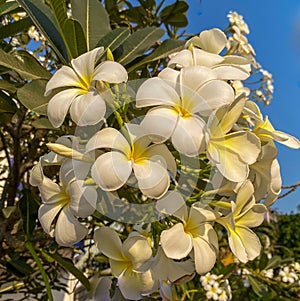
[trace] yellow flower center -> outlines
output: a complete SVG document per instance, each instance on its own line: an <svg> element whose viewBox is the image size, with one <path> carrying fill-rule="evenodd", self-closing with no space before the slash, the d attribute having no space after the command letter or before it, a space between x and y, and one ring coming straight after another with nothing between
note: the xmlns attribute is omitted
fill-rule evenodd
<svg viewBox="0 0 300 301"><path fill-rule="evenodd" d="M183 118L188 118L192 115L184 108L179 106L176 106L175 109L178 115Z"/></svg>

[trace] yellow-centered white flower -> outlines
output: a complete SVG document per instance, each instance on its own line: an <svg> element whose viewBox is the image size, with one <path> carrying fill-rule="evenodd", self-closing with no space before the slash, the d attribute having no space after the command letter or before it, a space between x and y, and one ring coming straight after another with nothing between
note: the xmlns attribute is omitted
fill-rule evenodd
<svg viewBox="0 0 300 301"><path fill-rule="evenodd" d="M83 179L76 179L73 167L73 163L71 159L66 159L62 164L60 171L60 184L57 184L43 174L42 165L41 163L37 164L33 169L31 176L30 183L38 187L41 195L42 201L43 202L38 211L38 218L45 232L55 237L56 242L60 245L67 246L71 246L84 238L88 231L86 227L81 224L77 219L77 217L86 218L94 212L97 198L96 190L93 187L85 186ZM87 164L86 163L78 161L78 170L83 170L81 164ZM54 228L52 226L57 216Z"/></svg>
<svg viewBox="0 0 300 301"><path fill-rule="evenodd" d="M45 95L49 95L54 89L61 88L66 88L53 96L48 103L47 113L50 121L54 127L59 127L63 122L69 110L72 120L76 122L79 126L91 125L95 124L102 120L106 111L106 105L103 98L95 87L96 81L103 81L109 83L119 83L127 81L128 76L124 67L117 62L109 61L104 61L95 67L96 63L104 51L104 47L99 47L78 57L78 58L71 60L71 64L72 68L68 66L64 66L54 74L47 84L46 88Z"/></svg>
<svg viewBox="0 0 300 301"><path fill-rule="evenodd" d="M170 177L168 171L169 170L175 178L176 172L176 164L172 155L168 149L164 144L156 145L150 145L151 141L140 130L142 129L137 125L127 125L128 140L118 131L113 128L105 128L94 135L87 144L86 149L90 151L97 149L103 149L108 148L112 150L105 153L98 157L92 167L91 172L92 177L97 184L105 191L114 191L122 187L127 181L133 170L139 188L143 194L151 198L161 198L167 191L170 184Z"/></svg>
<svg viewBox="0 0 300 301"><path fill-rule="evenodd" d="M218 238L212 224L219 215L208 207L204 208L198 203L193 204L189 211L183 199L182 200L182 207L171 215L178 217L183 222L179 222L169 229L162 231L160 238L161 247L168 258L179 260L184 258L190 254L194 258L196 273L203 274L211 270L215 263L218 250ZM174 204L168 199L159 202L157 205L159 211L166 213L174 211Z"/></svg>
<svg viewBox="0 0 300 301"><path fill-rule="evenodd" d="M218 79L233 80L246 80L250 75L251 68L249 61L243 57L235 55L229 55L221 56L220 52L226 47L227 41L226 35L220 29L214 28L214 29L202 31L199 36L191 38L187 43L188 48L181 51L174 55L168 63L168 67L173 68L182 68L192 66L205 66L214 70Z"/></svg>
<svg viewBox="0 0 300 301"><path fill-rule="evenodd" d="M217 80L214 71L206 67L195 66L191 67L183 68L180 72L170 69L166 74L163 70L158 77L149 79L144 82L139 89L136 96L136 106L141 107L156 106L148 111L141 124L144 130L151 138L155 142L161 142L171 138L174 147L181 153L187 156L194 156L199 154L205 149L204 136L203 130L205 123L199 115L208 115L214 110L226 104L231 103L234 99L234 91L225 81Z"/></svg>
<svg viewBox="0 0 300 301"><path fill-rule="evenodd" d="M152 250L146 237L142 236L137 232L131 232L127 239L122 243L117 233L112 228L106 227L101 227L95 231L94 238L97 247L103 254L109 258L110 265L112 272L118 279L118 285L124 297L131 300L140 300L143 294L151 293L158 288L158 281L153 280L151 271L150 270L143 272L136 272L136 269L152 258Z"/></svg>
<svg viewBox="0 0 300 301"><path fill-rule="evenodd" d="M231 132L234 125L241 115L246 101L242 94L230 105L224 106L216 111L216 113L211 115L208 120L206 128L206 147L207 155L212 165L216 167L225 178L233 182L242 182L247 179L249 172L249 165L255 163L261 150L261 145L260 140L256 135L249 131L243 131Z"/></svg>
<svg viewBox="0 0 300 301"><path fill-rule="evenodd" d="M231 212L226 216L218 218L216 221L223 225L227 229L229 245L233 253L240 261L244 263L255 258L260 254L261 246L259 239L256 235L250 228L259 226L263 222L266 209L265 205L256 203L254 196L254 189L252 184L248 179L240 188L237 194L235 202L231 200Z"/></svg>

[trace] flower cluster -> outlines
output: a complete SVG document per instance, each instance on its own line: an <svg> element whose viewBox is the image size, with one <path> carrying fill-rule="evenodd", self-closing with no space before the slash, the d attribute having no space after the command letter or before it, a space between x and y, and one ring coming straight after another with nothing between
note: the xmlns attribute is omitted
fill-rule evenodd
<svg viewBox="0 0 300 301"><path fill-rule="evenodd" d="M234 54L221 54L228 43L226 35L219 29L206 30L186 43L185 49L172 55L167 67L156 76L139 83L136 91L126 83L128 79L126 69L117 62L106 60L104 49L100 47L86 53L71 61L71 66L64 66L53 75L46 86L46 95L52 96L48 106L48 117L54 127L60 127L67 119L78 126L78 133L73 136L64 136L48 146L52 151L43 157L31 172L31 184L39 188L43 203L39 210L39 219L45 231L54 237L59 245L70 246L83 239L89 232L84 220L97 209L104 215L115 208L114 200L119 200L119 205L131 205L136 209L119 215L130 215L131 224L141 223L134 214L152 201L152 219L143 218L143 225L151 224L148 231L132 230L126 238L121 239L116 228L105 222L94 233L94 241L101 253L108 257L112 273L118 280L119 287L125 298L135 300L158 289L164 290L165 284L181 283L192 279L196 273L202 275L207 273L213 268L218 257L219 246L215 224L222 225L227 232L229 246L236 259L244 263L257 257L261 250L260 241L252 229L262 223L268 206L274 203L280 191L281 181L275 141L296 149L300 147L300 143L296 138L274 129L267 116L263 117L258 106L247 98L242 82L250 76L250 62L244 57ZM216 282L203 285L207 291L207 297L216 300L228 300L229 296ZM46 165L57 165L59 169L59 185L44 174ZM92 127L96 130L92 136L82 135L83 129ZM193 183L192 178L195 174L197 180ZM185 173L187 181L181 181ZM108 209L103 211L104 201ZM191 164L194 158L198 165ZM235 87L238 80L240 87ZM114 122L109 121L115 116Z"/></svg>
<svg viewBox="0 0 300 301"><path fill-rule="evenodd" d="M222 279L222 276L215 275L215 274L208 273L200 277L201 286L202 285L206 292L206 296L208 300L213 300L224 301L231 300L232 297L231 292L231 288L228 280L226 279L227 280Z"/></svg>

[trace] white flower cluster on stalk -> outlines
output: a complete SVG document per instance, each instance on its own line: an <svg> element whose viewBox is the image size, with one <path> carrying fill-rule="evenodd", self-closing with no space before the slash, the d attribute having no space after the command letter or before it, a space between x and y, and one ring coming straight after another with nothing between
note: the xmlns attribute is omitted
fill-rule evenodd
<svg viewBox="0 0 300 301"><path fill-rule="evenodd" d="M104 61L104 49L100 47L86 53L71 61L71 66L64 66L56 72L47 84L46 95L52 94L48 107L48 117L54 127L60 127L70 112L70 119L77 124L79 129L99 125L92 137L83 137L80 130L73 136L64 136L49 145L51 152L40 159L31 174L31 184L39 188L43 203L39 210L39 219L45 231L54 237L59 245L71 246L85 237L89 231L85 219L98 209L103 215L103 195L108 205L107 214L118 207L109 200L118 199L122 204L131 205L138 211L151 200L157 220L144 218L143 225L151 224L146 231L132 230L127 237L120 237L116 228L105 222L94 232L94 241L101 253L108 257L112 274L118 278L118 285L125 298L135 300L160 288L162 294L166 292L169 284L187 281L193 278L196 273L203 275L211 271L218 257L219 246L216 224L222 225L227 232L230 249L237 259L244 263L257 257L261 250L261 243L251 228L259 226L263 221L267 207L275 203L281 188L281 181L275 141L296 149L300 147L300 143L296 138L274 129L267 116L263 117L257 105L247 97L242 82L250 76L250 61L234 53L226 55L221 54L229 41L220 29L211 29L188 41L185 49L173 55L168 64L156 77L147 79L138 87L134 96L129 84L126 69L118 63L110 60ZM207 297L216 300L229 300L229 295L221 289L217 282L211 283L206 283ZM60 168L58 185L43 173L47 165L56 165ZM194 183L181 183L183 173L197 178ZM183 161L194 160L202 162L198 167L188 163L184 166ZM115 222L122 221L123 215L136 213L123 211ZM205 182L207 186L198 186L199 181ZM117 122L109 122L114 115ZM133 217L131 224L138 223ZM187 193L187 184L192 185Z"/></svg>

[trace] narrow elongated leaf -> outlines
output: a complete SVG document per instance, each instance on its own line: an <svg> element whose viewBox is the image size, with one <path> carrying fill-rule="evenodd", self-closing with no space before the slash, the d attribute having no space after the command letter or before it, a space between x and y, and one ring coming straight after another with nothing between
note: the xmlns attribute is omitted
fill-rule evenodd
<svg viewBox="0 0 300 301"><path fill-rule="evenodd" d="M113 51L118 47L127 39L130 34L130 32L129 28L124 27L120 27L113 30L108 33L103 37L99 40L96 46L98 47L103 46L104 48L105 49L110 48L111 51Z"/></svg>
<svg viewBox="0 0 300 301"><path fill-rule="evenodd" d="M55 19L55 17L51 9L45 4L40 0L17 0L20 5L24 8L36 26L44 35L51 45L53 49L64 64L68 64L69 58L68 51Z"/></svg>
<svg viewBox="0 0 300 301"><path fill-rule="evenodd" d="M19 7L18 3L16 1L12 1L8 2L4 0L2 0L0 3L0 14L1 16L9 13Z"/></svg>
<svg viewBox="0 0 300 301"><path fill-rule="evenodd" d="M0 89L3 90L13 93L15 93L17 89L17 87L12 83L5 80L0 80Z"/></svg>
<svg viewBox="0 0 300 301"><path fill-rule="evenodd" d="M29 189L23 189L23 195L18 204L19 208L21 212L23 224L23 229L26 234L31 234L35 228L36 224L36 220L38 217L38 211L39 205L38 205Z"/></svg>
<svg viewBox="0 0 300 301"><path fill-rule="evenodd" d="M88 50L95 48L99 40L109 32L111 31L110 23L108 14L102 4L97 0L72 0L72 13L73 17L79 21L83 28L86 38Z"/></svg>
<svg viewBox="0 0 300 301"><path fill-rule="evenodd" d="M43 251L41 251L56 260L62 267L73 275L84 285L87 290L89 290L91 289L89 281L80 270L76 268L72 262L68 259L61 257L59 254L55 253L47 253Z"/></svg>
<svg viewBox="0 0 300 301"><path fill-rule="evenodd" d="M0 113L15 113L17 110L17 106L15 104L8 95L7 95L2 91L0 91Z"/></svg>
<svg viewBox="0 0 300 301"><path fill-rule="evenodd" d="M41 66L35 58L28 53L24 51L20 51L14 54L15 55L7 53L0 49L0 65L13 70L20 74L20 75L26 79L49 79L51 75L46 69Z"/></svg>
<svg viewBox="0 0 300 301"><path fill-rule="evenodd" d="M71 51L72 58L75 58L84 53L87 51L86 42L83 30L80 24L77 20L73 19L68 19L64 24L63 29L64 35L69 47L70 53Z"/></svg>
<svg viewBox="0 0 300 301"><path fill-rule="evenodd" d="M37 113L42 115L46 115L47 113L47 105L51 97L45 97L44 94L45 89L47 82L46 80L34 80L31 82L26 84L21 88L17 91L17 95L22 104L27 108Z"/></svg>
<svg viewBox="0 0 300 301"><path fill-rule="evenodd" d="M172 39L169 39L164 41L160 46L149 55L139 62L135 64L128 69L128 73L134 70L138 67L150 62L158 60L166 57L173 53L180 51L183 47L185 43L185 41Z"/></svg>
<svg viewBox="0 0 300 301"><path fill-rule="evenodd" d="M33 24L30 18L26 17L26 18L20 20L1 27L0 35L0 39L2 39L15 35L20 32L28 30L29 27Z"/></svg>
<svg viewBox="0 0 300 301"><path fill-rule="evenodd" d="M160 28L154 27L148 27L139 30L135 32L124 42L123 47L123 54L119 57L118 61L124 65L126 65L131 62L138 57L142 56L152 45L164 35L164 30Z"/></svg>
<svg viewBox="0 0 300 301"><path fill-rule="evenodd" d="M63 0L50 0L49 3L55 16L57 22L60 28L62 29L66 20L68 19L66 7L65 1Z"/></svg>

